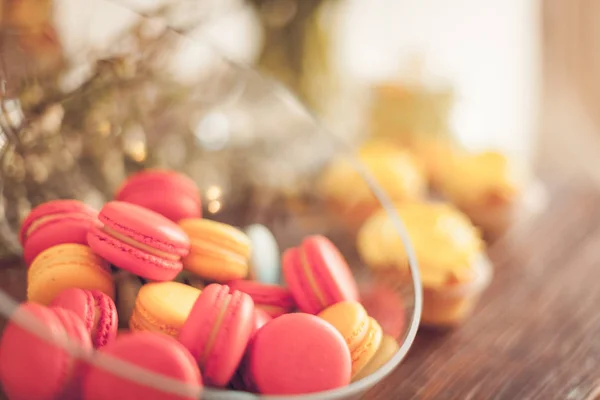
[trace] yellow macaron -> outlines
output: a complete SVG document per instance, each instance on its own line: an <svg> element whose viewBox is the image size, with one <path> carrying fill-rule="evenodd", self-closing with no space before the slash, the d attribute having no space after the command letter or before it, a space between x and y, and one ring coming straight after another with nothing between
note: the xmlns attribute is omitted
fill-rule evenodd
<svg viewBox="0 0 600 400"><path fill-rule="evenodd" d="M55 297L67 288L77 288L91 290L99 290L114 299L114 285L109 264L97 255L87 246L79 244L61 244L47 249L38 255L30 266L27 276L27 297L29 301L35 302L45 305L50 304Z"/></svg>
<svg viewBox="0 0 600 400"><path fill-rule="evenodd" d="M381 341L379 348L375 354L369 362L354 378L355 381L359 380L372 374L375 372L391 359L399 350L399 346L396 340L392 337L388 335L384 335Z"/></svg>
<svg viewBox="0 0 600 400"><path fill-rule="evenodd" d="M201 291L193 287L177 282L156 282L143 285L139 291L131 317L129 325L131 331L151 331L164 333L174 337L177 337L181 328L188 317L191 310Z"/></svg>
<svg viewBox="0 0 600 400"><path fill-rule="evenodd" d="M251 242L245 233L232 226L222 223L205 219L196 218L194 219L185 219L179 222L180 226L190 238L191 248L189 255L183 259L184 268L202 278L217 282L226 282L232 280L246 278L249 268L248 263L251 251Z"/></svg>
<svg viewBox="0 0 600 400"><path fill-rule="evenodd" d="M355 381L356 377L375 355L380 345L383 336L382 329L378 323L373 318L369 317L365 309L360 303L353 301L345 301L334 304L322 311L318 316L333 325L343 336L350 350L352 363L352 380Z"/></svg>

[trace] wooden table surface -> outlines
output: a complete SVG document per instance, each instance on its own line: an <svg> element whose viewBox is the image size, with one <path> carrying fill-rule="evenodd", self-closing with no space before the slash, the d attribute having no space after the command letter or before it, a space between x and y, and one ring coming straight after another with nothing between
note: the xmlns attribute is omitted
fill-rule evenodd
<svg viewBox="0 0 600 400"><path fill-rule="evenodd" d="M405 362L367 395L367 399L428 399L443 400L492 399L523 400L527 399L562 400L595 399L597 387L600 383L600 209L600 193L587 186L573 184L552 192L549 208L544 214L491 246L488 252L495 266L494 280L482 298L472 318L456 330L444 332L421 330ZM0 287L22 294L23 282L2 280Z"/></svg>

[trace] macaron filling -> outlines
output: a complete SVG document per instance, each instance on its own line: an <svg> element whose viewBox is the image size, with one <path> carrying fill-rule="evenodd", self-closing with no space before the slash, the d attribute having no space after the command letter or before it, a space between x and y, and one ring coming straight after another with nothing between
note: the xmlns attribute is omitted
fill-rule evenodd
<svg viewBox="0 0 600 400"><path fill-rule="evenodd" d="M303 274L305 278L313 292L321 307L325 307L328 305L325 294L320 288L314 275L311 267L307 259L305 252L301 251L300 254L300 258Z"/></svg>
<svg viewBox="0 0 600 400"><path fill-rule="evenodd" d="M211 351L214 346L217 336L226 314L229 304L231 300L231 295L227 294L223 300L223 303L220 310L218 315L214 322L213 328L210 334L207 342L204 348L202 353L199 358L199 362L200 366L205 364Z"/></svg>
<svg viewBox="0 0 600 400"><path fill-rule="evenodd" d="M181 260L179 255L166 252L156 249L143 243L137 241L125 235L120 233L113 229L105 225L99 228L108 235L137 249L158 257L169 260L176 261Z"/></svg>
<svg viewBox="0 0 600 400"><path fill-rule="evenodd" d="M70 216L74 216L73 215L72 213L57 213L59 214L50 215L38 218L33 222L31 224L28 228L25 233L25 240L36 230L43 224L53 220L60 219Z"/></svg>
<svg viewBox="0 0 600 400"><path fill-rule="evenodd" d="M376 322L369 316L368 321L369 328L362 341L360 341L356 347L350 349L351 353L352 365L352 375L360 371L361 368L356 369L357 363L364 354L369 351L372 346L377 342L376 338L378 331L377 327L375 326Z"/></svg>

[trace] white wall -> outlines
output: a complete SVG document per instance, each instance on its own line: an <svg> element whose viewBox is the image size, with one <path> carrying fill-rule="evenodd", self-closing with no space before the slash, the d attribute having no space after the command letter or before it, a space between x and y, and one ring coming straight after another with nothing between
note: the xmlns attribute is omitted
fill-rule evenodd
<svg viewBox="0 0 600 400"><path fill-rule="evenodd" d="M425 59L430 75L453 84L459 97L454 122L456 133L467 147L480 148L491 146L503 148L521 158L527 158L531 150L536 127L539 79L538 44L538 0L347 0L346 16L340 29L339 60L348 73L366 80L388 78L398 74L403 64L417 54Z"/></svg>

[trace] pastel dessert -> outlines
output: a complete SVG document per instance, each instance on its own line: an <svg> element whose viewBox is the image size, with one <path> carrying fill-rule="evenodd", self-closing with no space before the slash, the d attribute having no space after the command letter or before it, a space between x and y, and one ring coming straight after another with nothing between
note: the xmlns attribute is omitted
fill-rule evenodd
<svg viewBox="0 0 600 400"><path fill-rule="evenodd" d="M157 400L195 400L200 398L202 391L202 378L195 361L184 347L174 338L154 332L138 332L120 335L116 340L99 350L96 359L85 378L83 385L84 399L97 400L132 399ZM123 361L133 366L126 375L124 373L126 366L122 366ZM118 364L113 360L119 360Z"/></svg>
<svg viewBox="0 0 600 400"><path fill-rule="evenodd" d="M144 284L141 278L126 271L120 270L114 275L116 291L116 300L117 312L119 320L119 328L129 328L129 322L131 318L137 297L139 291Z"/></svg>
<svg viewBox="0 0 600 400"><path fill-rule="evenodd" d="M48 306L58 294L69 288L77 288L100 291L114 299L114 285L108 263L97 255L87 246L79 244L62 244L50 248L41 253L30 266L27 275L27 297L29 301L36 302Z"/></svg>
<svg viewBox="0 0 600 400"><path fill-rule="evenodd" d="M196 183L188 177L175 171L152 169L148 169L137 173L129 177L123 184L116 193L115 200L136 204L156 212L175 222L185 218L201 218L201 200L200 191Z"/></svg>
<svg viewBox="0 0 600 400"><path fill-rule="evenodd" d="M283 255L283 274L288 287L299 309L304 312L312 314L317 314L330 305L343 301L358 301L359 297L356 283L346 261L334 244L324 236L316 235L305 238L300 246L286 250Z"/></svg>
<svg viewBox="0 0 600 400"><path fill-rule="evenodd" d="M26 264L30 265L37 256L45 250L56 245L69 243L78 244L87 244L87 233L97 222L97 211L77 200L54 200L40 205L33 209L23 222L19 234L20 243L23 247L23 256Z"/></svg>
<svg viewBox="0 0 600 400"><path fill-rule="evenodd" d="M449 326L459 323L469 315L481 293L489 283L491 275L491 269L485 261L484 245L479 232L471 223L468 218L451 205L442 203L412 203L399 205L395 207L407 230L417 258L423 288L424 300L421 322L426 325ZM407 255L400 237L392 220L386 212L382 210L367 220L359 232L357 239L357 248L362 259L369 267L385 274L383 278L389 281L410 281Z"/></svg>
<svg viewBox="0 0 600 400"><path fill-rule="evenodd" d="M352 364L352 380L356 380L355 378L370 361L373 358L379 347L383 336L382 329L377 322L373 318L369 316L364 308L360 303L353 301L345 301L334 304L322 311L318 316L329 323L339 331L347 344L350 352Z"/></svg>
<svg viewBox="0 0 600 400"><path fill-rule="evenodd" d="M238 290L247 294L253 299L255 307L264 311L273 318L293 311L296 307L295 302L290 292L287 288L278 285L264 284L259 282L247 280L236 280L226 283L233 290Z"/></svg>
<svg viewBox="0 0 600 400"><path fill-rule="evenodd" d="M350 383L352 363L348 347L342 336L332 325L313 315L303 313L285 314L270 322L257 332L248 349L248 357L244 370L244 377L250 387L265 395L286 395L307 394L339 388Z"/></svg>
<svg viewBox="0 0 600 400"><path fill-rule="evenodd" d="M96 348L102 347L114 340L117 334L118 324L118 319L116 306L112 299L104 293L97 290L87 290L76 288L70 288L60 293L50 304L49 306L68 310L74 312L85 324L86 329L93 343Z"/></svg>
<svg viewBox="0 0 600 400"><path fill-rule="evenodd" d="M80 347L77 349L86 353L91 353L93 346L89 333L86 328L83 320L72 311L61 308L51 308L51 311L55 313L62 325L66 333L71 345L75 344ZM82 381L87 371L88 366L86 360L82 358L76 358L73 362L71 379L66 389L64 397L76 399L81 398L82 388Z"/></svg>
<svg viewBox="0 0 600 400"><path fill-rule="evenodd" d="M69 339L77 342L82 352L91 352L92 346L82 321L75 318L71 315L61 315L41 305L33 303L25 303L18 308L4 330L0 342L0 384L7 398L13 400L52 400L66 398L77 398L80 394L75 380L81 371L81 365L67 350L57 344ZM36 333L31 332L28 328L33 329Z"/></svg>
<svg viewBox="0 0 600 400"><path fill-rule="evenodd" d="M159 214L137 205L123 202L114 201L106 203L100 212L99 219L102 225L89 231L87 239L90 246L96 253L118 267L139 276L155 281L168 281L174 279L182 269L181 258L186 256L189 252L190 245L188 237L174 222Z"/></svg>
<svg viewBox="0 0 600 400"><path fill-rule="evenodd" d="M280 251L276 239L268 228L260 224L254 224L246 227L245 232L251 242L252 249L250 259L250 266L249 277L253 280L268 284L280 284L281 278Z"/></svg>
<svg viewBox="0 0 600 400"><path fill-rule="evenodd" d="M377 351L366 366L354 377L355 382L376 372L394 356L399 350L398 342L392 337L388 335L384 335Z"/></svg>
<svg viewBox="0 0 600 400"><path fill-rule="evenodd" d="M251 250L250 240L243 232L232 226L222 223L205 219L184 219L178 224L189 237L191 248L189 255L183 259L184 269L204 279L216 282L226 282L232 280L245 278L248 274L248 262Z"/></svg>
<svg viewBox="0 0 600 400"><path fill-rule="evenodd" d="M224 387L230 382L243 357L248 342L255 326L255 317L252 299L247 294L237 291L231 291L227 285L211 284L202 291L180 333L179 340L190 352L199 365L205 382L208 386Z"/></svg>
<svg viewBox="0 0 600 400"><path fill-rule="evenodd" d="M494 234L499 234L505 231L513 220L525 183L524 173L518 170L514 164L506 155L495 151L486 151L478 153L458 153L448 162L440 179L439 188L443 195L469 216L474 223L485 231Z"/></svg>
<svg viewBox="0 0 600 400"><path fill-rule="evenodd" d="M359 161L362 165L372 176L376 182L392 201L396 202L417 200L425 197L427 186L423 168L414 156L407 150L397 146L390 142L378 140L369 142L363 145L358 154ZM371 214L381 208L381 203L376 197L368 183L358 170L352 159L345 157L333 161L320 180L318 189L327 202L331 204L331 209L340 215L350 227L358 227Z"/></svg>
<svg viewBox="0 0 600 400"><path fill-rule="evenodd" d="M141 331L151 331L163 333L175 337L177 337L181 328L188 317L192 308L201 292L197 289L181 283L175 282L155 282L144 285L139 291L129 325L132 332Z"/></svg>
<svg viewBox="0 0 600 400"><path fill-rule="evenodd" d="M269 315L269 314L262 310L258 308L254 308L254 327L252 335L253 335L260 329L274 318Z"/></svg>
<svg viewBox="0 0 600 400"><path fill-rule="evenodd" d="M360 289L360 293L361 303L369 315L377 321L383 330L384 335L388 335L394 338L400 338L404 332L406 324L406 310L402 295L401 288L394 288L391 283L380 282L376 282Z"/></svg>

